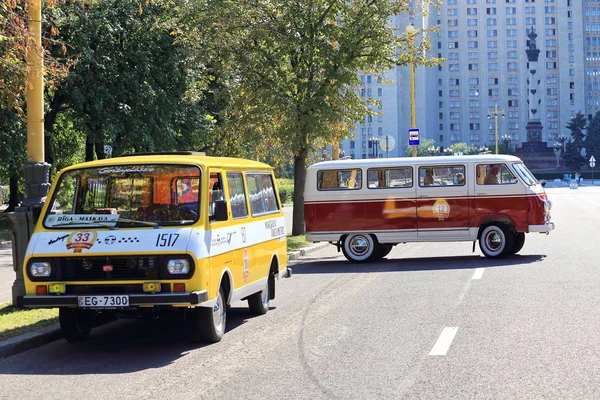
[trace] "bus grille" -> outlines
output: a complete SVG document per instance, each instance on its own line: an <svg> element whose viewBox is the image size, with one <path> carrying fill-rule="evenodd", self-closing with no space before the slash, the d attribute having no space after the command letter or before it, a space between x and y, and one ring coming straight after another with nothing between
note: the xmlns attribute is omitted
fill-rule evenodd
<svg viewBox="0 0 600 400"><path fill-rule="evenodd" d="M141 257L105 257L63 258L57 263L58 267L56 279L67 281L118 281L139 280L160 279L160 261L159 257Z"/></svg>

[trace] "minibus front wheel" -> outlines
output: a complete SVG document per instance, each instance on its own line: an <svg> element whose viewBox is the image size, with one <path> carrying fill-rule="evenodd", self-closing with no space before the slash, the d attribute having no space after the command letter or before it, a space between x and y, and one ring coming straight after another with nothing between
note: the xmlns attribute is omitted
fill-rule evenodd
<svg viewBox="0 0 600 400"><path fill-rule="evenodd" d="M59 324L64 337L68 342L72 343L81 342L87 340L92 329L94 321L94 311L90 310L84 310L68 308L59 308Z"/></svg>
<svg viewBox="0 0 600 400"><path fill-rule="evenodd" d="M193 309L192 320L194 332L194 340L201 342L215 343L220 341L224 335L226 323L226 313L227 307L225 294L222 285L218 293L216 303L211 307L198 307Z"/></svg>
<svg viewBox="0 0 600 400"><path fill-rule="evenodd" d="M484 255L489 258L502 258L512 253L515 238L512 230L505 223L494 223L481 228L479 239L480 248Z"/></svg>
<svg viewBox="0 0 600 400"><path fill-rule="evenodd" d="M368 234L359 233L357 234L350 234L344 237L342 247L342 251L345 257L350 261L355 263L359 263L371 261L378 252L379 246L377 239Z"/></svg>

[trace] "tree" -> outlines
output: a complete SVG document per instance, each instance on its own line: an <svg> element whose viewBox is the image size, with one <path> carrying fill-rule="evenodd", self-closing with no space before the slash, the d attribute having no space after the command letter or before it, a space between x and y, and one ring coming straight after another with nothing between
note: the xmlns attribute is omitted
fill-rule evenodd
<svg viewBox="0 0 600 400"><path fill-rule="evenodd" d="M18 187L22 187L21 166L26 162L25 151L25 146L26 140L23 121L13 112L6 109L0 109L0 161L0 181L4 181L9 183L9 198L7 212L12 212L19 203L22 197Z"/></svg>
<svg viewBox="0 0 600 400"><path fill-rule="evenodd" d="M29 34L28 27L28 11L29 1L1 1L0 6L0 109L5 109L21 115L25 112L24 106L25 102L24 95L27 89L27 72L26 53ZM44 65L44 74L48 85L53 87L55 80L65 76L69 65L58 52L53 58L45 49L52 43L64 49L56 39L58 32L55 26L45 20L42 40L44 49L36 49L43 53ZM49 8L54 6L57 0L49 0L45 1L39 0Z"/></svg>
<svg viewBox="0 0 600 400"><path fill-rule="evenodd" d="M304 234L304 190L306 166L309 155L327 143L335 143L347 135L355 123L374 113L372 107L378 103L372 101L365 103L354 90L359 86L361 74L382 74L385 70L410 63L432 65L435 61L424 56L431 42L425 37L419 46L413 46L403 27L399 30L392 21L403 13L414 11L407 0L356 0L349 2L325 0L304 1L280 0L262 0L250 2L234 0L207 1L189 0L178 10L183 16L178 23L184 34L181 39L197 46L198 64L210 70L215 64L228 70L229 83L237 88L223 130L244 136L249 143L258 143L268 137L291 151L294 167L294 210L292 235Z"/></svg>
<svg viewBox="0 0 600 400"><path fill-rule="evenodd" d="M584 146L585 137L585 133L587 122L584 115L579 111L569 122L566 126L571 132L571 141L567 142L565 151L562 157L567 167L578 171L586 162L585 158L581 156L581 151Z"/></svg>
<svg viewBox="0 0 600 400"><path fill-rule="evenodd" d="M571 132L571 137L574 144L576 148L580 150L583 146L586 134L585 133L587 122L584 115L579 111L569 122L566 126Z"/></svg>
<svg viewBox="0 0 600 400"><path fill-rule="evenodd" d="M596 112L596 113L588 125L586 138L584 143L586 150L586 157L590 158L589 157L593 155L596 157L600 157L600 112Z"/></svg>
<svg viewBox="0 0 600 400"><path fill-rule="evenodd" d="M122 0L100 0L84 4L70 3L54 8L52 16L60 30L61 38L69 44L69 54L78 57L78 62L59 88L51 93L46 124L47 135L52 137L57 116L70 110L69 115L74 121L77 129L85 132L85 160L105 158L104 149L105 143L112 146L114 155L130 152L139 152L196 149L203 144L200 138L211 128L211 121L204 118L202 106L198 101L187 97L190 83L187 56L181 44L174 44L172 29L167 20L168 10L161 2L147 3L141 10L138 3Z"/></svg>
<svg viewBox="0 0 600 400"><path fill-rule="evenodd" d="M440 155L439 147L434 147L434 143L435 143L433 139L422 139L419 146L417 146L417 157L428 156L435 156ZM412 154L412 146L406 146L404 150L404 155L409 158Z"/></svg>

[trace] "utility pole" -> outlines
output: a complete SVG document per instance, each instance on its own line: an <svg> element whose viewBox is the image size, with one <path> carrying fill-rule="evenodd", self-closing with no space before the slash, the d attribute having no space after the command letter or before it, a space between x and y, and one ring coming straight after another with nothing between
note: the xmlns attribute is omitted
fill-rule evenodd
<svg viewBox="0 0 600 400"><path fill-rule="evenodd" d="M415 65L413 56L411 54L411 61L409 66L410 70L410 84L411 106L411 126L414 130L416 127L416 115L415 92ZM414 46L415 38L415 27L411 24L409 24L406 29L406 31L409 37L411 45L411 51ZM415 145L411 146L412 152L412 157L417 157L417 149Z"/></svg>
<svg viewBox="0 0 600 400"><path fill-rule="evenodd" d="M29 36L27 42L26 58L28 71L27 76L28 85L27 94L27 161L23 167L24 171L26 198L20 206L15 208L15 212L8 214L13 224L13 239L12 243L13 265L16 275L12 288L13 305L18 307L18 297L23 296L25 292L23 276L23 265L26 249L50 186L49 179L50 164L44 162L44 121L43 98L44 87L43 76L43 50L41 38L42 27L41 22L41 0L32 0L28 1Z"/></svg>
<svg viewBox="0 0 600 400"><path fill-rule="evenodd" d="M498 115L501 114L503 118L504 116L504 111L502 110L498 110L498 108L497 103L494 107L494 111L488 111L488 118L492 118L491 117L492 114L494 116L495 124L495 154L499 154L498 149L499 144L498 143Z"/></svg>

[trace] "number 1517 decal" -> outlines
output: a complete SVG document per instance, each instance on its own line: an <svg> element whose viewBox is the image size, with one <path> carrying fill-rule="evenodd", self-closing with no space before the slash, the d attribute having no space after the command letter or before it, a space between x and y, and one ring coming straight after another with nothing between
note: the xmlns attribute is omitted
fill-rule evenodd
<svg viewBox="0 0 600 400"><path fill-rule="evenodd" d="M163 234L158 234L156 242L156 247L173 247L175 244L180 235L177 233L161 233Z"/></svg>

